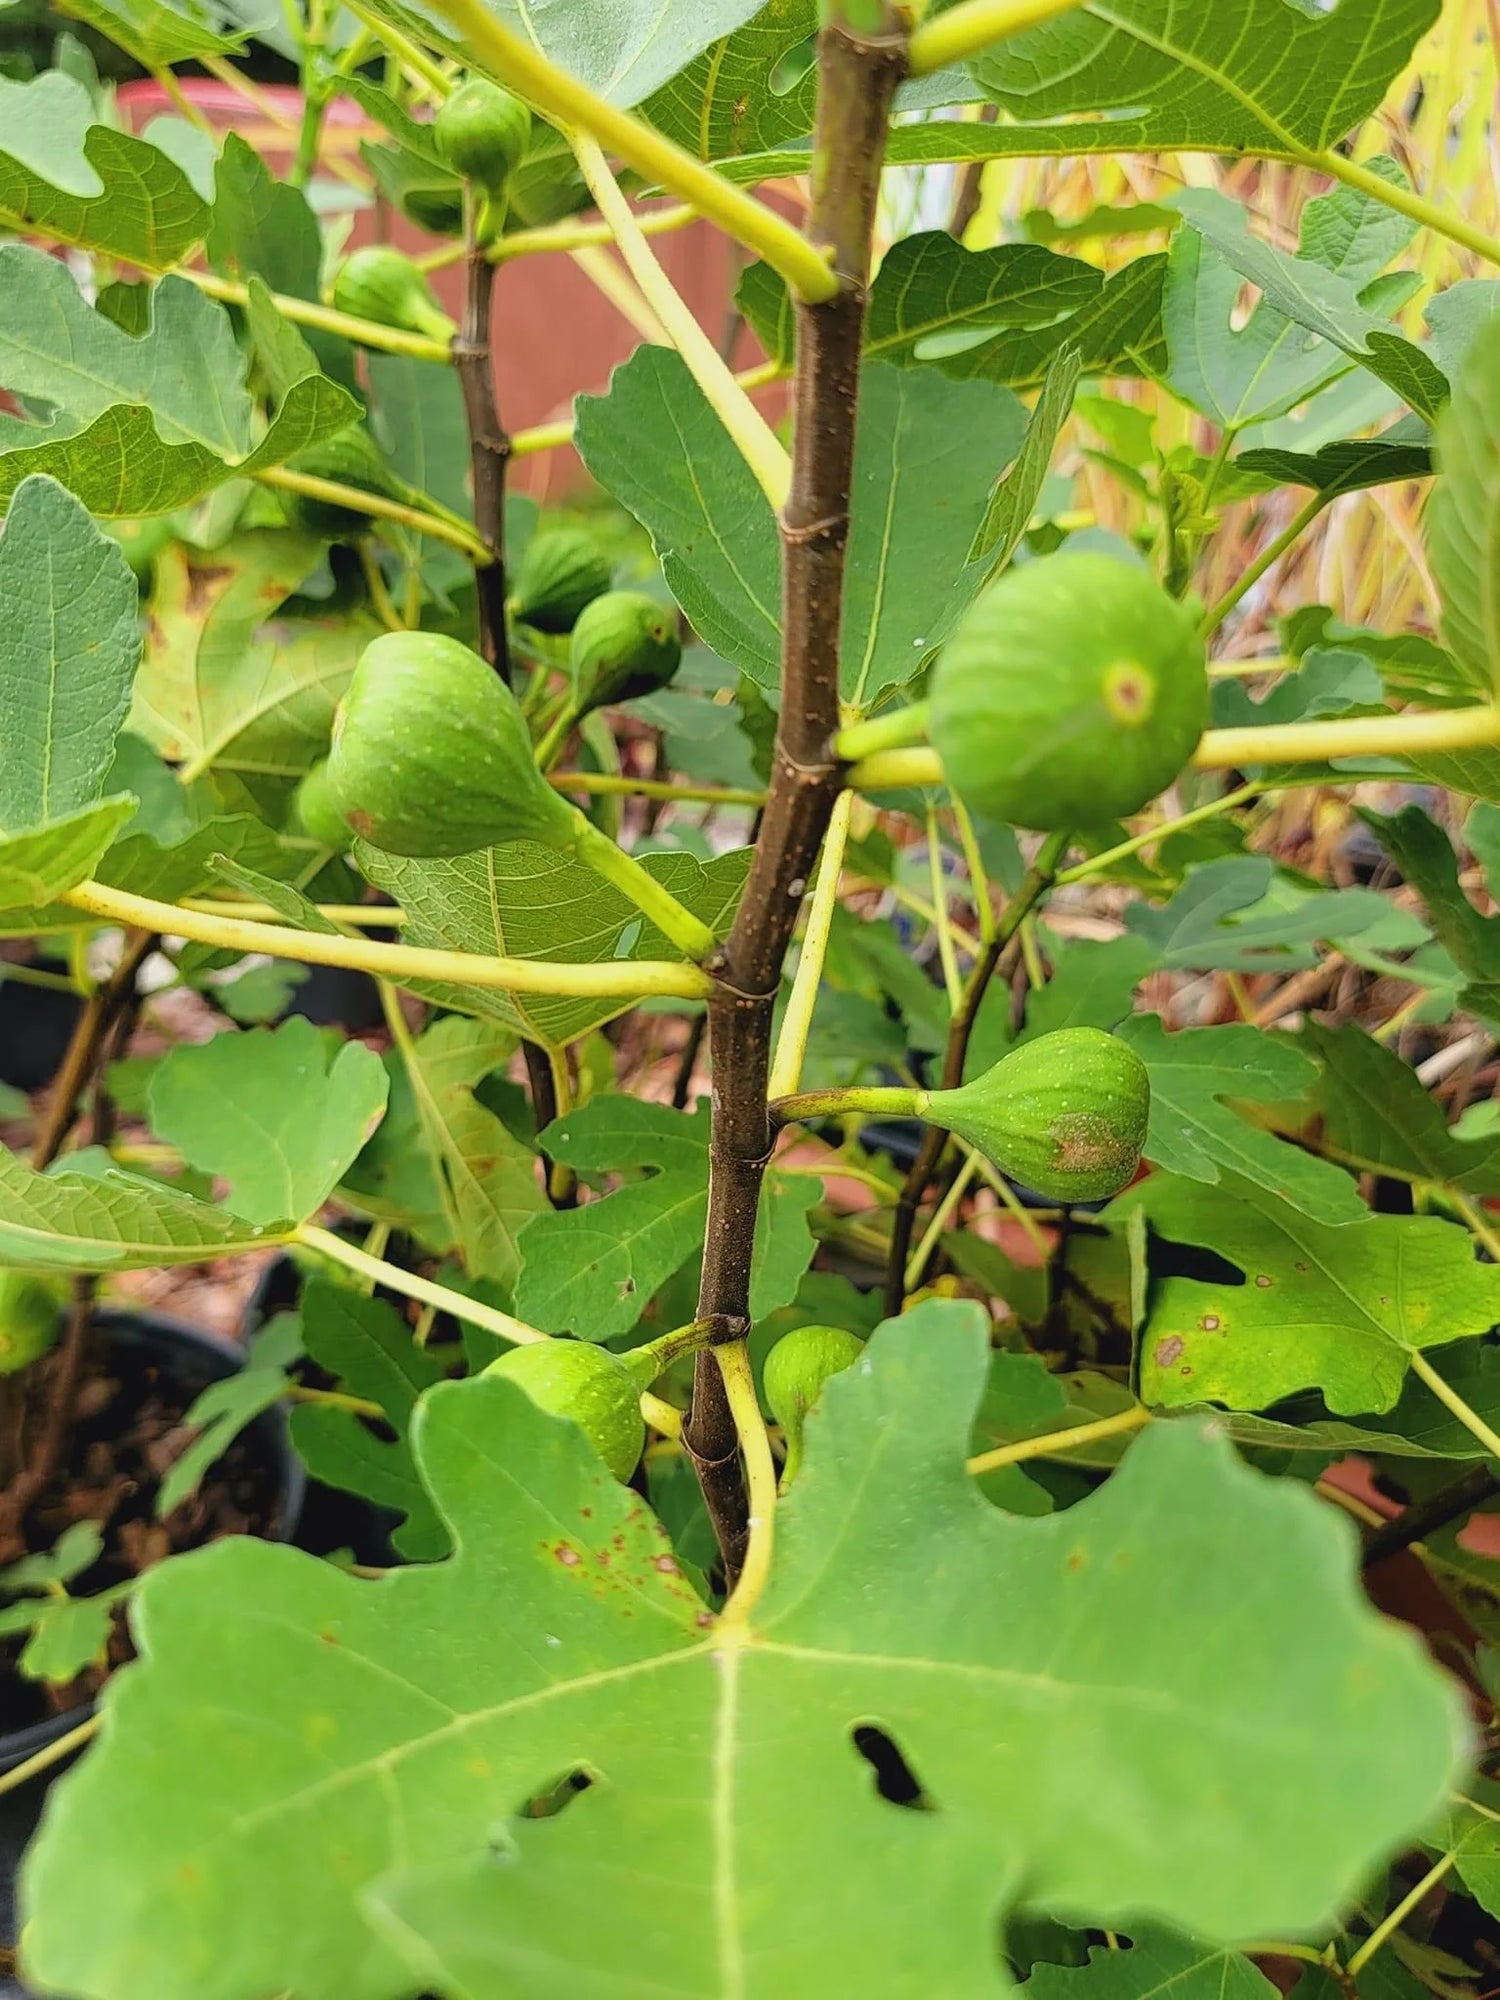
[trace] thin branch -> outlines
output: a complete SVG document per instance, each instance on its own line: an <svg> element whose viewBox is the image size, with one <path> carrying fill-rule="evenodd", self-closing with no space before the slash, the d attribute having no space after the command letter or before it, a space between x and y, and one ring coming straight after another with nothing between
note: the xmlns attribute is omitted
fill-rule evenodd
<svg viewBox="0 0 1500 2000"><path fill-rule="evenodd" d="M137 972L157 941L153 929L143 929L129 936L120 963L105 983L89 998L77 1020L53 1088L46 1115L34 1142L31 1164L36 1171L44 1171L56 1159L77 1115L79 1100L98 1067L101 1052L119 1014L134 991Z"/></svg>
<svg viewBox="0 0 1500 2000"><path fill-rule="evenodd" d="M712 964L723 982L709 1008L714 1093L709 1210L698 1312L722 1343L743 1340L750 1328L749 1293L758 1201L772 1142L767 1096L773 1011L784 959L840 783L830 744L839 722L838 648L868 265L890 103L905 66L903 33L896 14L886 11L880 31L866 36L835 21L821 29L810 236L829 252L838 290L819 304L798 304L791 491L783 512L782 691L770 789L746 885L729 938ZM705 1355L696 1363L693 1402L682 1436L699 1478L731 1585L743 1562L748 1522L735 1421L719 1366Z"/></svg>
<svg viewBox="0 0 1500 2000"><path fill-rule="evenodd" d="M291 1240L342 1265L370 1281L480 1327L513 1345L537 1344L551 1337L507 1314L441 1284L426 1279L365 1252L331 1232L309 1223L294 1230Z"/></svg>
<svg viewBox="0 0 1500 2000"><path fill-rule="evenodd" d="M1500 1476L1490 1464L1479 1464L1467 1470L1460 1477L1421 1500L1411 1504L1370 1536L1362 1556L1363 1567L1368 1569L1419 1542L1448 1523L1470 1513L1500 1493Z"/></svg>
<svg viewBox="0 0 1500 2000"><path fill-rule="evenodd" d="M404 984L434 980L493 990L578 996L707 998L715 982L695 966L658 961L611 961L573 965L386 944L374 940L300 931L291 927L209 916L188 908L129 894L87 881L58 899L108 922L135 925L244 953L258 952L303 963L353 968Z"/></svg>
<svg viewBox="0 0 1500 2000"><path fill-rule="evenodd" d="M924 75L971 58L990 45L1075 9L1081 0L965 0L922 25L910 37L910 70L913 75Z"/></svg>
<svg viewBox="0 0 1500 2000"><path fill-rule="evenodd" d="M511 679L507 632L504 545L505 482L511 444L499 417L495 392L491 343L492 299L496 268L476 245L467 256L465 310L460 330L453 343L453 357L462 393L469 435L475 523L489 559L474 564L480 652L508 687Z"/></svg>
<svg viewBox="0 0 1500 2000"><path fill-rule="evenodd" d="M768 1096L773 1099L791 1095L798 1087L836 911L844 858L855 794L841 792L833 808L792 987L783 1018L768 1085Z"/></svg>
<svg viewBox="0 0 1500 2000"><path fill-rule="evenodd" d="M574 135L575 156L600 212L613 231L618 249L638 287L773 506L779 509L786 501L790 480L789 457L774 431L737 382L733 373L669 280L642 233L598 145L585 135Z"/></svg>
<svg viewBox="0 0 1500 2000"><path fill-rule="evenodd" d="M294 470L288 465L264 467L250 475L261 484L313 498L382 520L390 520L457 549L477 565L491 560L489 547L466 525L379 493Z"/></svg>
<svg viewBox="0 0 1500 2000"><path fill-rule="evenodd" d="M453 358L448 344L424 335L358 317L320 303L278 293L270 293L270 303L288 321L347 339L362 347L439 364L449 364ZM206 294L227 304L246 305L250 299L248 285L202 269L173 266L170 274L184 279Z"/></svg>
<svg viewBox="0 0 1500 2000"><path fill-rule="evenodd" d="M1305 722L1206 730L1191 758L1189 767L1200 770L1236 769L1248 766L1325 762L1363 756L1396 757L1500 745L1500 704L1480 704L1443 711L1387 713ZM929 746L881 751L854 764L847 772L848 785L863 792L945 783L944 769L938 752Z"/></svg>

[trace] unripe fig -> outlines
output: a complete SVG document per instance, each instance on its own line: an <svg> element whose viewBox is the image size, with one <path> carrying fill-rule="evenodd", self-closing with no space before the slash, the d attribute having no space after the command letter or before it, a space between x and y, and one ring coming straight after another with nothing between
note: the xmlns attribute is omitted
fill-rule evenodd
<svg viewBox="0 0 1500 2000"><path fill-rule="evenodd" d="M645 1435L637 1385L624 1362L611 1351L581 1340L554 1339L513 1348L483 1370L486 1375L501 1375L517 1383L538 1407L574 1421L615 1478L627 1480L640 1458Z"/></svg>
<svg viewBox="0 0 1500 2000"><path fill-rule="evenodd" d="M851 1333L831 1326L808 1325L793 1330L777 1341L767 1354L763 1370L763 1386L770 1411L782 1428L786 1446L782 1485L789 1486L801 1467L805 1420L828 1379L850 1367L862 1355L862 1343Z"/></svg>
<svg viewBox="0 0 1500 2000"><path fill-rule="evenodd" d="M407 857L452 856L522 838L563 846L575 838L575 813L540 776L525 721L512 693L478 655L455 639L430 632L383 633L365 648L336 713L327 775L335 806L352 830L376 848Z"/></svg>
<svg viewBox="0 0 1500 2000"><path fill-rule="evenodd" d="M491 194L501 193L527 151L531 122L529 110L513 94L477 75L462 83L444 102L434 118L433 135L439 153L455 172Z"/></svg>
<svg viewBox="0 0 1500 2000"><path fill-rule="evenodd" d="M454 323L441 309L421 269L406 255L386 245L371 245L355 250L340 267L333 287L332 302L337 310L383 325L421 334L448 343L457 331Z"/></svg>
<svg viewBox="0 0 1500 2000"><path fill-rule="evenodd" d="M301 780L293 797L291 818L293 823L311 838L339 853L345 852L350 845L351 831L337 805L328 772L327 759L313 765Z"/></svg>
<svg viewBox="0 0 1500 2000"><path fill-rule="evenodd" d="M397 198L404 214L421 228L435 235L459 235L464 227L464 207L462 189L452 182L443 185L412 183L404 187Z"/></svg>
<svg viewBox="0 0 1500 2000"><path fill-rule="evenodd" d="M58 1301L44 1282L22 1271L4 1270L0 1272L0 1376L15 1374L46 1353L55 1345L60 1325Z"/></svg>
<svg viewBox="0 0 1500 2000"><path fill-rule="evenodd" d="M287 462L287 469L393 499L399 497L399 489L382 454L362 426L354 426L303 450ZM346 540L370 531L374 517L361 510L283 488L279 494L289 522L326 540Z"/></svg>
<svg viewBox="0 0 1500 2000"><path fill-rule="evenodd" d="M1135 1174L1146 1138L1150 1098L1149 1074L1138 1056L1122 1041L1093 1027L1063 1029L1019 1046L982 1075L956 1089L916 1092L918 1114L966 1139L1012 1179L1048 1199L1064 1203L1107 1199L1129 1183Z"/></svg>
<svg viewBox="0 0 1500 2000"><path fill-rule="evenodd" d="M580 713L647 694L665 686L676 672L683 655L674 613L643 593L610 590L587 605L571 631L570 660L576 710Z"/></svg>
<svg viewBox="0 0 1500 2000"><path fill-rule="evenodd" d="M531 539L518 566L510 607L515 619L540 631L557 635L569 631L585 607L609 588L611 572L607 561L588 535L577 529L564 528L542 532Z"/></svg>
<svg viewBox="0 0 1500 2000"><path fill-rule="evenodd" d="M1204 650L1191 615L1143 570L1101 554L1063 552L1008 570L976 600L939 656L931 687L930 734L950 786L968 808L985 817L1042 830L1090 826L1131 815L1159 794L1188 762L1206 723L1208 694Z"/></svg>

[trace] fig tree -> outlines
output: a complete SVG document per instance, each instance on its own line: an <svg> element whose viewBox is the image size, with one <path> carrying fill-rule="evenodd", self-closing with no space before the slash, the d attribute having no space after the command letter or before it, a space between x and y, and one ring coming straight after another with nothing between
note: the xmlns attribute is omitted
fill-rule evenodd
<svg viewBox="0 0 1500 2000"><path fill-rule="evenodd" d="M967 807L984 817L1041 830L1089 826L1129 816L1158 795L1187 763L1205 726L1208 696L1204 649L1190 614L1139 567L1101 554L1063 552L1010 569L975 601L940 655L932 680L928 727L950 785Z"/></svg>
<svg viewBox="0 0 1500 2000"><path fill-rule="evenodd" d="M484 1369L486 1375L501 1375L517 1383L538 1407L574 1421L615 1478L624 1481L630 1476L640 1458L645 1435L637 1385L625 1363L611 1351L581 1340L555 1339L515 1347Z"/></svg>

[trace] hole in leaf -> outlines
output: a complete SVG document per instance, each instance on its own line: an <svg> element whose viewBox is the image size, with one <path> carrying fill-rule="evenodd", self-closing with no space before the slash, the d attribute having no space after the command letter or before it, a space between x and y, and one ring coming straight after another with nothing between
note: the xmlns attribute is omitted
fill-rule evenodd
<svg viewBox="0 0 1500 2000"><path fill-rule="evenodd" d="M568 1773L549 1787L534 1796L523 1805L518 1816L527 1819L549 1819L557 1816L569 1806L577 1796L591 1787L594 1781L590 1773L580 1767Z"/></svg>
<svg viewBox="0 0 1500 2000"><path fill-rule="evenodd" d="M773 65L768 80L769 88L772 94L779 97L791 94L809 72L816 58L816 36L810 36L784 53Z"/></svg>
<svg viewBox="0 0 1500 2000"><path fill-rule="evenodd" d="M1149 1261L1150 1275L1155 1280L1174 1277L1193 1279L1204 1283L1243 1287L1246 1282L1246 1275L1239 1267L1210 1249L1196 1245L1180 1244L1154 1234L1150 1240Z"/></svg>
<svg viewBox="0 0 1500 2000"><path fill-rule="evenodd" d="M930 1811L935 1809L914 1772L894 1740L883 1730L872 1724L860 1724L851 1731L851 1739L855 1748L871 1767L879 1795L892 1804L913 1810Z"/></svg>

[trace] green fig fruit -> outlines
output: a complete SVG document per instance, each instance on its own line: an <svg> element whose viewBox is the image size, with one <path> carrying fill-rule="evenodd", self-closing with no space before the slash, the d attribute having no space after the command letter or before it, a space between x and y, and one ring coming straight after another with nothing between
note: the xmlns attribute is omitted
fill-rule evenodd
<svg viewBox="0 0 1500 2000"><path fill-rule="evenodd" d="M18 1270L0 1270L0 1376L15 1374L53 1348L60 1329L59 1302L44 1281Z"/></svg>
<svg viewBox="0 0 1500 2000"><path fill-rule="evenodd" d="M632 591L610 591L594 599L580 614L571 634L570 661L576 710L579 714L656 691L671 680L681 662L682 652L675 613L644 594Z"/></svg>
<svg viewBox="0 0 1500 2000"><path fill-rule="evenodd" d="M616 1479L627 1480L641 1457L645 1435L637 1385L625 1363L612 1351L578 1340L554 1339L513 1348L483 1370L486 1375L501 1375L517 1383L538 1407L574 1421Z"/></svg>
<svg viewBox="0 0 1500 2000"><path fill-rule="evenodd" d="M133 573L141 584L149 586L153 577L157 557L177 536L171 516L155 516L136 520L121 519L100 521L99 525L122 549Z"/></svg>
<svg viewBox="0 0 1500 2000"><path fill-rule="evenodd" d="M1105 1200L1129 1184L1137 1169L1146 1139L1150 1097L1149 1074L1138 1056L1122 1041L1093 1027L1062 1029L1020 1045L982 1075L955 1089L916 1092L917 1114L969 1141L1008 1177L1046 1198L1061 1203Z"/></svg>
<svg viewBox="0 0 1500 2000"><path fill-rule="evenodd" d="M338 853L346 852L351 842L351 831L337 805L328 771L327 759L313 765L304 775L293 796L291 817L293 825L300 828L307 836Z"/></svg>
<svg viewBox="0 0 1500 2000"><path fill-rule="evenodd" d="M533 535L520 560L509 607L517 621L552 635L568 632L586 606L609 588L611 572L608 562L587 534L574 528L562 528Z"/></svg>
<svg viewBox="0 0 1500 2000"><path fill-rule="evenodd" d="M336 713L327 776L334 804L354 833L385 852L414 857L452 856L514 840L529 839L556 846L574 843L577 816L538 773L529 731L513 694L479 655L453 638L428 632L383 633L365 648Z"/></svg>
<svg viewBox="0 0 1500 2000"><path fill-rule="evenodd" d="M781 1484L788 1487L800 1469L806 1416L817 1401L828 1378L849 1368L863 1353L863 1345L852 1333L831 1326L809 1325L795 1329L778 1340L765 1357L763 1383L768 1407L782 1428L787 1449Z"/></svg>
<svg viewBox="0 0 1500 2000"><path fill-rule="evenodd" d="M442 311L421 269L403 253L385 245L371 245L355 250L342 264L334 282L332 302L336 310L386 326L414 332L447 344L457 331L454 322Z"/></svg>
<svg viewBox="0 0 1500 2000"><path fill-rule="evenodd" d="M492 195L501 193L525 155L530 137L531 117L527 107L511 93L482 77L472 76L454 90L438 110L433 123L433 137L440 155L455 172Z"/></svg>
<svg viewBox="0 0 1500 2000"><path fill-rule="evenodd" d="M1091 826L1127 817L1156 797L1187 764L1207 721L1208 689L1204 649L1190 613L1139 567L1101 554L1063 552L1010 569L979 596L943 649L932 676L929 727L949 785L969 809L987 818L1041 830Z"/></svg>
<svg viewBox="0 0 1500 2000"><path fill-rule="evenodd" d="M395 500L401 492L384 458L367 431L358 424L302 451L287 461L287 469ZM370 531L375 519L367 512L313 496L281 488L279 495L289 523L330 542L350 539Z"/></svg>

